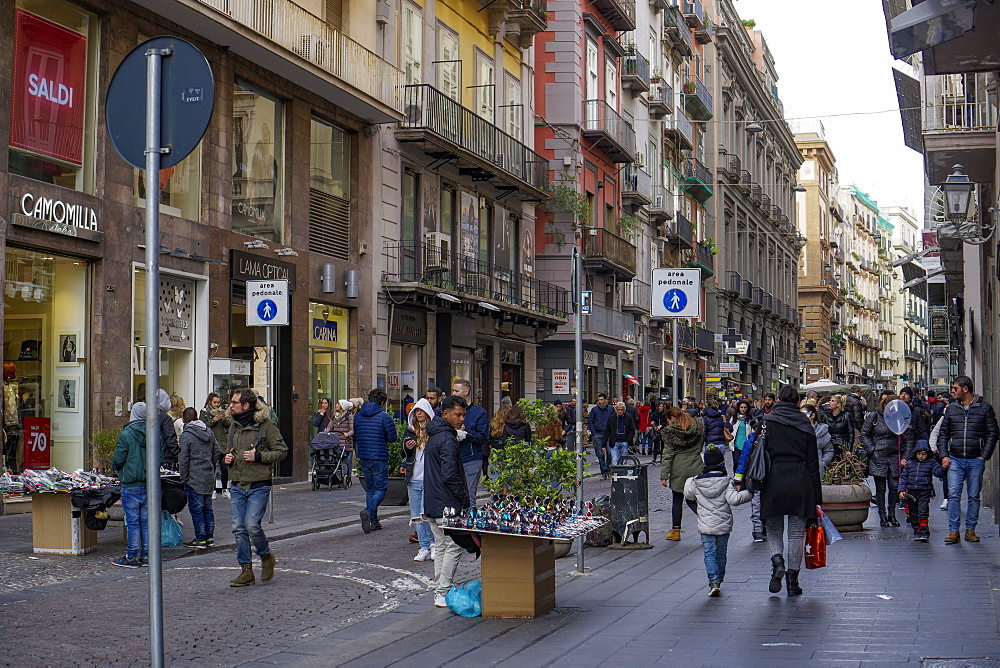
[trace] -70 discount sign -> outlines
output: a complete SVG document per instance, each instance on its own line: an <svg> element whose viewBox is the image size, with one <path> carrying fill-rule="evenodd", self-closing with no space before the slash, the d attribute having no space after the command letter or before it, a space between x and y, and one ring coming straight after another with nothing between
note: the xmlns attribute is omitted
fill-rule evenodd
<svg viewBox="0 0 1000 668"><path fill-rule="evenodd" d="M42 417L24 417L24 433L25 439L23 468L40 469L46 469L50 468L51 419Z"/></svg>

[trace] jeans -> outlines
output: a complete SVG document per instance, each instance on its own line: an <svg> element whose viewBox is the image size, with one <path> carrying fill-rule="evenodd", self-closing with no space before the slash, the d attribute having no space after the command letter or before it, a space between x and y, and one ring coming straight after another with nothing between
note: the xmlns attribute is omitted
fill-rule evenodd
<svg viewBox="0 0 1000 668"><path fill-rule="evenodd" d="M968 498L965 526L967 530L974 530L977 525L980 506L980 499L985 461L979 458L964 458L952 457L950 466L947 472L948 486L948 515L950 531L958 531L961 521L961 498L963 482L966 486Z"/></svg>
<svg viewBox="0 0 1000 668"><path fill-rule="evenodd" d="M188 502L188 506L192 519L192 523L196 541L203 541L214 537L215 524L213 506L211 495L200 494L196 492L189 486L185 485L185 490Z"/></svg>
<svg viewBox="0 0 1000 668"><path fill-rule="evenodd" d="M704 561L710 585L720 585L724 580L727 561L727 547L730 534L716 535L700 534L704 553Z"/></svg>
<svg viewBox="0 0 1000 668"><path fill-rule="evenodd" d="M423 511L423 495L424 485L423 481L412 481L408 483L408 491L411 521L411 525L415 525L420 547L422 549L429 549L434 541L433 534L429 525L429 522L421 519Z"/></svg>
<svg viewBox="0 0 1000 668"><path fill-rule="evenodd" d="M786 569L798 571L801 565L804 550L806 521L806 517L788 515L788 550L785 556ZM765 524L767 531L767 542L772 555L781 555L784 551L784 545L783 540L785 515L765 518Z"/></svg>
<svg viewBox="0 0 1000 668"><path fill-rule="evenodd" d="M219 478L221 485L220 490L225 490L228 486L228 471L229 467L222 462L226 453L221 453L219 456L218 465L217 469L221 472Z"/></svg>
<svg viewBox="0 0 1000 668"><path fill-rule="evenodd" d="M378 521L377 515L378 509L386 494L388 481L388 462L380 460L360 459L361 471L365 477L366 495L366 509L373 524Z"/></svg>
<svg viewBox="0 0 1000 668"><path fill-rule="evenodd" d="M616 466L620 463L621 458L628 454L629 444L624 441L616 441L614 447L610 449L611 461L611 466Z"/></svg>
<svg viewBox="0 0 1000 668"><path fill-rule="evenodd" d="M231 499L232 530L235 537L237 549L237 559L239 564L247 564L252 563L250 544L251 540L258 556L263 557L270 553L268 542L261 526L261 522L268 503L270 490L269 486L245 489L237 485L233 485L230 490Z"/></svg>
<svg viewBox="0 0 1000 668"><path fill-rule="evenodd" d="M434 587L436 594L446 595L454 583L454 577L461 559L466 551L444 533L444 528L439 524L443 520L427 518L434 537L435 552L434 559L435 582Z"/></svg>
<svg viewBox="0 0 1000 668"><path fill-rule="evenodd" d="M763 532L764 527L760 515L760 493L753 493L751 501L751 519L754 532Z"/></svg>
<svg viewBox="0 0 1000 668"><path fill-rule="evenodd" d="M652 432L647 431L642 434L640 441L640 452L644 455L648 455L652 453L653 439L654 441Z"/></svg>
<svg viewBox="0 0 1000 668"><path fill-rule="evenodd" d="M593 433L593 441L595 453L600 469L602 475L607 475L609 471L610 452L603 452L605 445L605 439L603 434Z"/></svg>
<svg viewBox="0 0 1000 668"><path fill-rule="evenodd" d="M481 459L464 463L463 466L470 500L473 506L477 506L476 498L479 483L482 475L483 463Z"/></svg>
<svg viewBox="0 0 1000 668"><path fill-rule="evenodd" d="M127 558L134 559L138 556L147 556L149 548L147 491L145 486L140 487L123 487L121 493L121 501L124 513L124 518L127 531Z"/></svg>

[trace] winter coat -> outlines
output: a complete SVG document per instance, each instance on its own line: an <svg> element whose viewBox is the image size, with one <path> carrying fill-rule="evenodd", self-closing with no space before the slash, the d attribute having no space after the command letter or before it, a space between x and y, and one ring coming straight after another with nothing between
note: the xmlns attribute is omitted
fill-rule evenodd
<svg viewBox="0 0 1000 668"><path fill-rule="evenodd" d="M137 487L144 487L146 483L146 454L145 419L127 422L118 437L112 460L112 467L118 474L122 488Z"/></svg>
<svg viewBox="0 0 1000 668"><path fill-rule="evenodd" d="M867 413L868 413L866 400L853 394L848 394L845 399L846 403L845 410L851 414L851 416L856 429L859 425L863 425Z"/></svg>
<svg viewBox="0 0 1000 668"><path fill-rule="evenodd" d="M914 490L933 490L933 477L945 478L945 469L931 456L926 460L921 462L914 458L909 460L903 468L898 485L899 492Z"/></svg>
<svg viewBox="0 0 1000 668"><path fill-rule="evenodd" d="M692 427L686 430L682 429L676 424L669 424L662 429L663 449L661 459L661 480L668 480L672 490L678 493L683 493L686 480L691 477L700 475L704 467L704 463L701 456L703 443L704 423L701 418L696 418Z"/></svg>
<svg viewBox="0 0 1000 668"><path fill-rule="evenodd" d="M718 409L707 407L704 412L704 419L705 425L704 440L704 444L726 445L726 441L723 433L725 429L731 429L731 425L726 421L723 413Z"/></svg>
<svg viewBox="0 0 1000 668"><path fill-rule="evenodd" d="M650 417L652 410L648 405L644 405L637 408L639 417L637 424L639 431L644 433L651 425Z"/></svg>
<svg viewBox="0 0 1000 668"><path fill-rule="evenodd" d="M363 460L388 461L389 457L389 444L395 442L398 436L396 424L392 418L379 404L367 400L353 418L354 436L354 446L358 457Z"/></svg>
<svg viewBox="0 0 1000 668"><path fill-rule="evenodd" d="M463 464L483 460L483 449L487 446L490 433L489 421L486 410L478 404L470 403L466 412L463 429L466 433L465 439L459 443L460 451Z"/></svg>
<svg viewBox="0 0 1000 668"><path fill-rule="evenodd" d="M770 458L770 468L761 495L760 518L797 516L813 519L817 518L815 507L822 502L816 435L808 418L799 411L796 405L788 402L776 402L770 414L764 417L766 433L763 446Z"/></svg>
<svg viewBox="0 0 1000 668"><path fill-rule="evenodd" d="M320 431L326 431L328 425L330 421L329 417L321 412L317 412L314 416L312 420L312 426Z"/></svg>
<svg viewBox="0 0 1000 668"><path fill-rule="evenodd" d="M626 403L625 412L632 417L635 424L638 425L640 416L638 409L635 405L630 403Z"/></svg>
<svg viewBox="0 0 1000 668"><path fill-rule="evenodd" d="M171 467L176 467L179 457L179 444L176 431L174 425L174 420L169 414L164 411L160 411L161 454L161 462Z"/></svg>
<svg viewBox="0 0 1000 668"><path fill-rule="evenodd" d="M587 418L588 427L592 434L604 434L607 422L611 416L616 414L610 404L605 404L603 407L598 404L596 404L590 408Z"/></svg>
<svg viewBox="0 0 1000 668"><path fill-rule="evenodd" d="M913 447L927 447L930 433L930 418L921 406L914 401L909 404L911 415L910 423L907 429L913 433ZM907 460L912 453L911 451L907 451Z"/></svg>
<svg viewBox="0 0 1000 668"><path fill-rule="evenodd" d="M283 460L287 455L288 449L277 426L270 418L271 412L270 407L258 398L252 419L248 425L244 426L234 419L227 437L227 443L224 447L226 453L232 452L234 459L229 466L229 482L245 489L255 486L270 485L272 474L272 464ZM256 458L249 462L243 460L244 452L254 448L256 443Z"/></svg>
<svg viewBox="0 0 1000 668"><path fill-rule="evenodd" d="M354 414L349 411L344 411L339 418L335 416L329 420L327 430L331 432L340 434L341 438L341 444L345 446L345 451L350 452L354 451Z"/></svg>
<svg viewBox="0 0 1000 668"><path fill-rule="evenodd" d="M460 453L456 430L442 417L438 416L434 418L428 426L429 439L425 447L424 462L424 479L423 514L430 518L442 518L444 508L454 508L457 512L469 507L471 503Z"/></svg>
<svg viewBox="0 0 1000 668"><path fill-rule="evenodd" d="M825 422L828 426L831 440L834 445L835 450L840 449L840 450L852 448L855 440L855 431L856 425L852 415L849 411L842 407L840 411L836 416L828 409L822 410L821 413Z"/></svg>
<svg viewBox="0 0 1000 668"><path fill-rule="evenodd" d="M757 429L759 425L759 420L750 413L742 420L740 418L738 413L733 413L733 417L729 419L731 433L734 435L733 447L738 450L742 450L746 441L750 437L751 433ZM746 423L742 442L738 435L741 421L745 421Z"/></svg>
<svg viewBox="0 0 1000 668"><path fill-rule="evenodd" d="M519 420L505 424L503 432L504 436L504 440L510 439L519 440L530 442L532 436L532 432L530 424Z"/></svg>
<svg viewBox="0 0 1000 668"><path fill-rule="evenodd" d="M883 408L868 413L861 430L861 439L868 461L870 475L878 477L892 477L896 478L900 475L899 463L914 447L913 431L909 429L903 434L901 443L899 436L890 430L885 421Z"/></svg>
<svg viewBox="0 0 1000 668"><path fill-rule="evenodd" d="M228 416L227 411L221 407L218 409L203 408L200 412L199 419L210 428L220 446L226 442L229 428L231 424L231 420ZM222 415L220 420L213 420L216 415Z"/></svg>
<svg viewBox="0 0 1000 668"><path fill-rule="evenodd" d="M616 412L609 418L605 426L604 434L605 440L605 447L609 448L613 447L616 442L623 441L630 444L634 443L635 439L636 427L633 417L626 411L625 414L619 417ZM619 425L624 428L624 435L620 436L618 432Z"/></svg>
<svg viewBox="0 0 1000 668"><path fill-rule="evenodd" d="M733 528L733 515L731 506L740 505L751 500L752 495L748 490L736 491L725 471L700 475L686 479L683 493L686 498L697 502L698 532L707 535L723 535L731 533Z"/></svg>
<svg viewBox="0 0 1000 668"><path fill-rule="evenodd" d="M220 452L220 446L214 434L202 420L196 420L186 424L180 438L180 456L179 461L180 481L190 487L196 494L211 494L215 489L215 463Z"/></svg>
<svg viewBox="0 0 1000 668"><path fill-rule="evenodd" d="M938 446L943 456L963 458L974 458L981 457L986 460L990 459L997 443L998 435L998 423L993 407L977 394L967 409L960 401L952 401L945 410L941 418L942 424L938 440Z"/></svg>
<svg viewBox="0 0 1000 668"><path fill-rule="evenodd" d="M834 457L834 450L829 432L829 428L826 424L817 422L813 425L817 440L819 466L820 474L822 474L832 461Z"/></svg>

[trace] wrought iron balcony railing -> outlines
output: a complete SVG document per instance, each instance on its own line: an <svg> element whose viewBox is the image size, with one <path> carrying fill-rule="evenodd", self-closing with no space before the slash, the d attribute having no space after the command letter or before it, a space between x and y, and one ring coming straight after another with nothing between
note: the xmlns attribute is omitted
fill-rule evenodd
<svg viewBox="0 0 1000 668"><path fill-rule="evenodd" d="M700 78L695 77L684 84L684 106L690 116L695 119L704 121L712 118L714 113L713 100L712 96Z"/></svg>
<svg viewBox="0 0 1000 668"><path fill-rule="evenodd" d="M740 294L742 281L741 276L738 272L728 270L725 285L724 283L725 288L731 295L736 296Z"/></svg>
<svg viewBox="0 0 1000 668"><path fill-rule="evenodd" d="M613 265L624 270L634 276L637 268L637 253L636 246L623 238L604 228L591 228L583 231L583 258L590 260L599 260Z"/></svg>
<svg viewBox="0 0 1000 668"><path fill-rule="evenodd" d="M664 35L679 52L683 55L691 55L693 48L693 37L691 29L686 21L681 15L679 7L675 6L668 10L664 11Z"/></svg>
<svg viewBox="0 0 1000 668"><path fill-rule="evenodd" d="M632 90L634 94L650 90L650 64L648 59L640 53L635 45L630 45L625 48L625 56L621 59L622 65L621 76L622 86Z"/></svg>
<svg viewBox="0 0 1000 668"><path fill-rule="evenodd" d="M605 17L614 29L621 31L630 31L636 29L636 5L635 0L593 0L594 5Z"/></svg>
<svg viewBox="0 0 1000 668"><path fill-rule="evenodd" d="M584 111L583 134L589 137L596 138L599 145L615 162L633 162L636 156L636 141L634 129L603 99L584 100Z"/></svg>
<svg viewBox="0 0 1000 668"><path fill-rule="evenodd" d="M650 113L655 118L661 118L667 114L672 113L673 109L673 92L672 87L665 82L661 80L656 82L651 82L648 96Z"/></svg>

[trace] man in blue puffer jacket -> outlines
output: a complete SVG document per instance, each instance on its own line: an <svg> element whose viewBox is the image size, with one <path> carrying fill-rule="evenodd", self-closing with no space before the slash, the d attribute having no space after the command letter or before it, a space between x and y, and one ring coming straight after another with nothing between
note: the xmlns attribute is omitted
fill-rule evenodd
<svg viewBox="0 0 1000 668"><path fill-rule="evenodd" d="M472 505L476 505L476 496L483 467L483 447L487 444L490 434L489 420L485 408L473 402L470 380L459 378L454 381L452 387L452 396L460 396L466 401L468 406L464 420L464 430L457 430L461 457L465 473L469 495Z"/></svg>
<svg viewBox="0 0 1000 668"><path fill-rule="evenodd" d="M389 445L397 440L397 428L392 418L385 410L387 399L386 392L381 388L375 388L369 393L367 401L363 404L354 418L354 446L366 484L366 508L360 512L362 528L366 534L382 528L377 516L378 507L384 498L387 490L388 476Z"/></svg>

